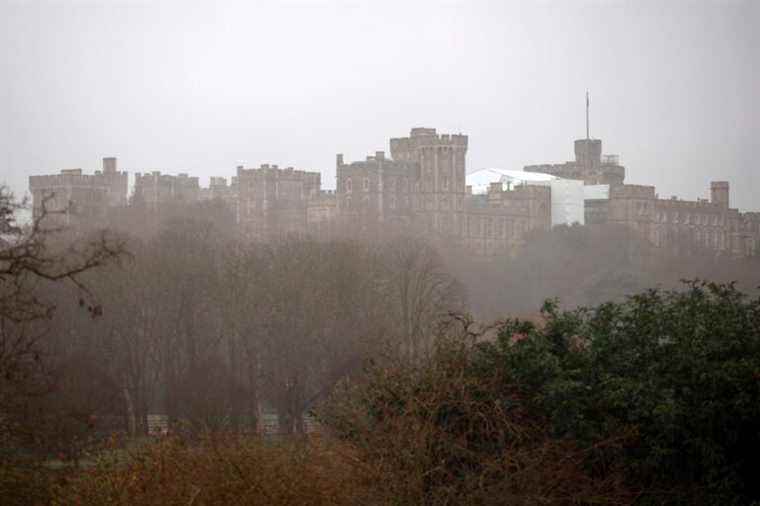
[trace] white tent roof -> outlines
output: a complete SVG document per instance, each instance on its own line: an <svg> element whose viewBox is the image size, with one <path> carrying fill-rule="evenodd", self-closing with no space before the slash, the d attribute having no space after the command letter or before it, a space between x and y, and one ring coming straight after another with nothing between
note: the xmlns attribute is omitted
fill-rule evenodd
<svg viewBox="0 0 760 506"><path fill-rule="evenodd" d="M472 187L472 194L486 194L490 184L500 182L504 185L508 184L511 186L527 183L546 183L560 178L548 174L528 172L520 170L511 170L487 168L488 169L481 169L471 173L466 176L466 184Z"/></svg>

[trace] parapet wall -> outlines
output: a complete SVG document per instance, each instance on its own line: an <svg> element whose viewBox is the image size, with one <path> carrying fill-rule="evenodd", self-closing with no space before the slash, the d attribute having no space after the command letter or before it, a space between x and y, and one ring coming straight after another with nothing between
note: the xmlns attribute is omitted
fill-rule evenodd
<svg viewBox="0 0 760 506"><path fill-rule="evenodd" d="M717 212L721 212L725 210L723 207L718 204L705 200L693 201L689 201L677 199L656 199L656 206L661 209L682 209L697 210Z"/></svg>
<svg viewBox="0 0 760 506"><path fill-rule="evenodd" d="M416 149L424 147L459 147L466 148L468 145L468 136L459 134L439 134L437 135L432 135L408 137L396 138L391 138L390 141L391 152L402 150Z"/></svg>
<svg viewBox="0 0 760 506"><path fill-rule="evenodd" d="M392 159L405 160L410 158L410 153L418 149L432 147L467 149L468 143L468 136L460 134L437 134L435 128L413 128L409 137L393 138L390 139L390 147Z"/></svg>
<svg viewBox="0 0 760 506"><path fill-rule="evenodd" d="M622 184L624 185L610 186L610 198L624 199L628 198L643 199L656 199L655 186L641 185L636 185Z"/></svg>
<svg viewBox="0 0 760 506"><path fill-rule="evenodd" d="M47 188L66 186L78 186L101 187L105 188L109 183L98 174L89 175L80 173L69 172L53 175L47 175L29 176L29 182L30 190L43 190Z"/></svg>
<svg viewBox="0 0 760 506"><path fill-rule="evenodd" d="M237 166L237 178L244 178L248 177L259 178L286 179L292 180L297 178L308 182L315 183L321 181L321 173L317 172L295 169L292 167L281 168L276 164L262 164L257 168L246 169L241 166Z"/></svg>
<svg viewBox="0 0 760 506"><path fill-rule="evenodd" d="M200 187L198 177L191 177L187 174L183 173L176 175L163 174L159 171L152 171L154 172L144 174L138 173L135 174L135 185L136 187L153 184L172 184L185 187L198 188Z"/></svg>

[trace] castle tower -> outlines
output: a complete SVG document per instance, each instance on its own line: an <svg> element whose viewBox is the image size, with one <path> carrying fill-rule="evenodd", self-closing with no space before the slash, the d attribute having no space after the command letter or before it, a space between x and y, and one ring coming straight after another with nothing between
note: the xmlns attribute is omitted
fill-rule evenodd
<svg viewBox="0 0 760 506"><path fill-rule="evenodd" d="M412 128L409 137L390 139L391 156L394 160L414 163L418 170L412 176L415 207L426 222L422 224L425 228L436 231L444 235L460 235L463 227L466 163L466 155L468 144L468 136L459 134L454 135L438 134L434 128Z"/></svg>
<svg viewBox="0 0 760 506"><path fill-rule="evenodd" d="M711 202L719 205L724 208L730 208L729 191L729 182L725 181L712 181L711 184Z"/></svg>
<svg viewBox="0 0 760 506"><path fill-rule="evenodd" d="M102 160L102 169L101 176L108 188L108 201L110 206L125 206L127 203L128 181L128 175L126 171L120 173L117 168L117 157L104 157Z"/></svg>
<svg viewBox="0 0 760 506"><path fill-rule="evenodd" d="M596 169L600 166L602 153L602 141L599 139L580 139L575 141L574 146L576 163L588 171Z"/></svg>
<svg viewBox="0 0 760 506"><path fill-rule="evenodd" d="M106 174L112 174L117 172L117 157L104 157L102 161L103 173Z"/></svg>

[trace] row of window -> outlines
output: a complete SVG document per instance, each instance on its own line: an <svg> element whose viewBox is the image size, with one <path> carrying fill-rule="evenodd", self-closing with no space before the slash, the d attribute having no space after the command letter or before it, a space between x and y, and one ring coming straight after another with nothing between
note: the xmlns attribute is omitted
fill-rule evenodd
<svg viewBox="0 0 760 506"><path fill-rule="evenodd" d="M681 213L676 211L671 213L665 212L659 212L656 217L658 222L667 222L687 224L692 224L711 225L715 226L720 225L725 225L725 215L716 215Z"/></svg>
<svg viewBox="0 0 760 506"><path fill-rule="evenodd" d="M455 220L454 226L452 227L451 215L445 214L440 216L438 227L441 232L453 232L470 237L481 237L503 239L508 239L521 236L528 228L528 224L520 220L512 220L504 218L478 217L469 216L464 220Z"/></svg>
<svg viewBox="0 0 760 506"><path fill-rule="evenodd" d="M707 230L695 229L691 232L687 230L683 231L668 229L654 230L654 243L658 246L662 246L670 242L678 240L680 237L684 237L683 233L697 244L716 250L723 250L727 248L727 237L724 232L717 230Z"/></svg>
<svg viewBox="0 0 760 506"><path fill-rule="evenodd" d="M344 184L345 193L352 193L353 189L353 182L351 177L346 177ZM443 177L441 180L441 189L447 192L450 188L450 181L448 177ZM370 188L370 179L366 177L362 179L362 191L369 192ZM388 183L388 192L396 192L396 179L390 179ZM404 192L408 192L408 184L406 179L402 179L403 183L401 190ZM432 189L432 182L427 181L424 188L428 191ZM414 191L419 193L420 187L419 182L414 183ZM382 191L382 181L380 181L378 190Z"/></svg>

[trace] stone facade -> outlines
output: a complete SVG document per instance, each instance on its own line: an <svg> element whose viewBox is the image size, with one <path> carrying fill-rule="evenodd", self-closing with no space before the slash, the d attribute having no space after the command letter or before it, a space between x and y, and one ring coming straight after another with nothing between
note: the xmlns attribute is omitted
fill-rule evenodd
<svg viewBox="0 0 760 506"><path fill-rule="evenodd" d="M253 240L266 240L293 234L312 234L318 237L375 235L388 228L405 227L447 245L454 245L484 256L513 254L522 246L528 233L551 228L551 187L528 184L504 187L501 183L492 184L486 193L474 195L465 182L468 136L440 134L433 128L412 128L409 136L390 139L390 158L381 150L361 161L345 162L342 154L336 156L336 191L321 190L321 173L267 165L249 170L240 165L229 186L225 178L212 177L208 188L200 189L197 177L164 175L157 171L136 177L132 203L155 210L166 204L194 202L203 199L220 199L228 204L234 215L242 237ZM742 213L730 207L730 183L718 180L710 185L710 199L691 201L658 198L654 187L625 184L625 169L614 155L602 155L602 141L598 139L575 140L575 160L561 164L529 165L524 171L546 173L565 179L581 180L586 185L609 185L608 197L585 201L585 220L588 225L611 223L627 226L660 247L673 249L684 254L696 249L737 257L760 254L760 213ZM79 169L65 170L55 175L29 177L36 217L45 198L59 224L102 221L109 208L126 205L127 173L117 171L115 158L103 158L103 170L87 176Z"/></svg>
<svg viewBox="0 0 760 506"><path fill-rule="evenodd" d="M365 161L344 163L342 154L336 156L336 190L337 214L340 218L342 227L357 233L373 233L377 227L387 224L410 224L412 219L412 198L415 164L410 162L387 159L383 151L377 151L374 156L368 156Z"/></svg>
<svg viewBox="0 0 760 506"><path fill-rule="evenodd" d="M382 150L364 161L345 163L341 154L337 155L337 190L338 214L343 226L359 233L371 233L380 226L407 225L446 244L460 246L478 254L487 255L513 253L524 241L525 234L536 229L547 230L550 225L550 195L548 186L521 186L512 190L503 190L500 185L494 185L487 195L472 195L471 189L466 186L466 155L468 143L468 136L439 134L433 128L413 128L409 137L390 139L392 160L387 158Z"/></svg>
<svg viewBox="0 0 760 506"><path fill-rule="evenodd" d="M653 186L631 185L624 183L625 171L614 155L602 155L602 141L598 139L575 140L575 161L563 164L533 165L524 167L526 171L547 173L568 179L582 180L586 184L606 184L610 186L609 199L598 199L585 201L585 222L590 225L608 223L624 225L638 232L656 246L672 250L679 254L685 254L698 249L738 257L760 254L760 225L756 213L741 213L736 209L730 209L730 187L727 181L715 181L710 184L710 200L685 201L676 198L660 199Z"/></svg>
<svg viewBox="0 0 760 506"><path fill-rule="evenodd" d="M466 156L468 145L468 136L459 134L455 135L439 134L432 128L412 128L409 137L393 138L389 141L392 159L411 165L412 169L409 178L413 221L419 228L451 240L458 240L464 236L465 219L466 171Z"/></svg>
<svg viewBox="0 0 760 506"><path fill-rule="evenodd" d="M562 164L546 164L525 166L523 170L530 172L536 172L550 174L565 179L583 180L586 185L607 184L612 186L624 183L625 175L625 168L619 164L618 155L602 155L602 141L598 139L580 139L575 141L575 160L566 162Z"/></svg>
<svg viewBox="0 0 760 506"><path fill-rule="evenodd" d="M549 186L520 185L511 190L504 190L501 184L492 184L487 195L468 195L465 199L465 214L466 224L464 232L464 244L467 249L477 254L487 256L508 254L512 255L524 244L526 233L537 230L548 230L551 225L551 194Z"/></svg>
<svg viewBox="0 0 760 506"><path fill-rule="evenodd" d="M151 210L157 210L166 205L181 203L189 203L198 201L200 197L199 178L191 177L184 173L175 175L162 174L159 170L144 174L136 173L133 197L133 203Z"/></svg>
<svg viewBox="0 0 760 506"><path fill-rule="evenodd" d="M232 177L229 185L225 177L215 177L211 176L209 180L209 188L200 188L199 200L220 200L228 206L233 215L237 216L238 200L238 190L237 177Z"/></svg>
<svg viewBox="0 0 760 506"><path fill-rule="evenodd" d="M262 164L259 168L246 169L241 166L237 167L237 184L238 190L237 219L242 236L250 240L263 240L290 235L307 233L307 210L309 201L317 197L325 198L321 193L321 173L296 170L291 167L280 169L275 165Z"/></svg>
<svg viewBox="0 0 760 506"><path fill-rule="evenodd" d="M306 211L306 225L308 231L318 237L331 237L335 235L338 222L338 205L335 191L329 190L321 190L308 200Z"/></svg>
<svg viewBox="0 0 760 506"><path fill-rule="evenodd" d="M694 247L736 257L758 254L757 247L760 230L753 221L751 216L746 216L737 210L729 207L728 193L729 189L727 182L712 182L712 200L685 201L676 198L666 199L655 198L650 205L648 238L657 246L672 249L681 254L686 254Z"/></svg>
<svg viewBox="0 0 760 506"><path fill-rule="evenodd" d="M58 174L33 176L29 176L29 188L32 195L33 218L40 218L44 202L45 208L49 214L45 221L48 226L61 226L89 224L96 224L104 220L110 207L119 207L127 205L128 172L118 172L116 158L109 157L103 159L103 169L92 174L84 174L82 169L64 169Z"/></svg>

